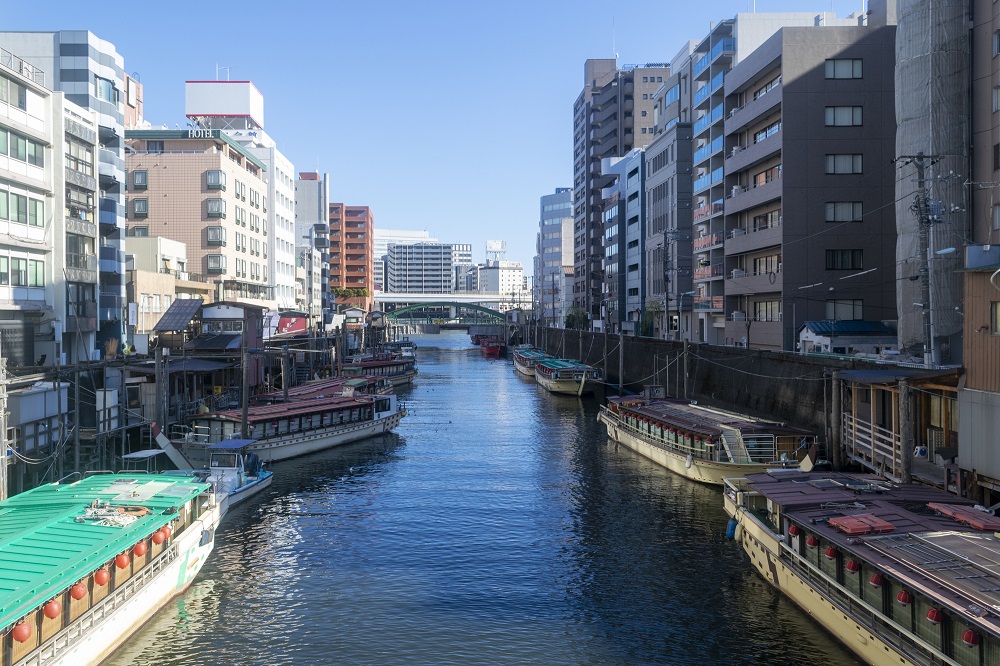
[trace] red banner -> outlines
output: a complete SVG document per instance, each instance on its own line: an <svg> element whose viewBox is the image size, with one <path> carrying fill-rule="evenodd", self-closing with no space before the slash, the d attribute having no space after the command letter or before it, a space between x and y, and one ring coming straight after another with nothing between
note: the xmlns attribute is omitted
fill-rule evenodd
<svg viewBox="0 0 1000 666"><path fill-rule="evenodd" d="M306 332L306 319L303 317L280 317L276 333L281 334L299 332Z"/></svg>

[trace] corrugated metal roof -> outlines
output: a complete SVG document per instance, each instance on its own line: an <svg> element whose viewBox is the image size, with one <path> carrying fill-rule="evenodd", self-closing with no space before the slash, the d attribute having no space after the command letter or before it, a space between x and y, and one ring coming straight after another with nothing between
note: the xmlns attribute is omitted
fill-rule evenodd
<svg viewBox="0 0 1000 666"><path fill-rule="evenodd" d="M72 484L51 484L30 490L0 502L0 627L7 626L122 553L172 520L178 508L210 487L190 476L133 474L97 474ZM150 510L125 527L101 526L94 520L77 521L95 499L113 506L143 506Z"/></svg>
<svg viewBox="0 0 1000 666"><path fill-rule="evenodd" d="M189 299L175 299L151 330L159 332L164 331L168 332L185 330L203 303L203 299L199 298L193 298Z"/></svg>
<svg viewBox="0 0 1000 666"><path fill-rule="evenodd" d="M881 322L869 321L831 320L824 321L810 321L804 322L801 328L808 328L815 333L825 335L831 334L836 335L893 335L893 331L887 326Z"/></svg>

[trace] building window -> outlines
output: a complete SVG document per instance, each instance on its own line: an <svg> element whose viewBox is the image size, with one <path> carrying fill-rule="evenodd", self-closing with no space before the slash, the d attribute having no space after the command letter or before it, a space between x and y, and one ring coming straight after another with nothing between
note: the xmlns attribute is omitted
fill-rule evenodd
<svg viewBox="0 0 1000 666"><path fill-rule="evenodd" d="M226 271L226 256L217 254L215 255L206 255L207 263L207 272L210 274L224 274Z"/></svg>
<svg viewBox="0 0 1000 666"><path fill-rule="evenodd" d="M132 185L135 190L145 190L148 186L148 170L134 170L132 173Z"/></svg>
<svg viewBox="0 0 1000 666"><path fill-rule="evenodd" d="M79 143L70 139L67 134L66 143L66 162L68 168L78 172L89 176L93 176L93 150L91 146Z"/></svg>
<svg viewBox="0 0 1000 666"><path fill-rule="evenodd" d="M28 260L28 286L33 287L44 287L46 284L44 266L44 260Z"/></svg>
<svg viewBox="0 0 1000 666"><path fill-rule="evenodd" d="M23 224L27 224L28 208L28 198L24 195L10 193L9 198L9 220Z"/></svg>
<svg viewBox="0 0 1000 666"><path fill-rule="evenodd" d="M23 258L11 258L11 286L27 286L27 260Z"/></svg>
<svg viewBox="0 0 1000 666"><path fill-rule="evenodd" d="M210 218L220 218L224 219L226 216L226 202L222 199L215 198L217 199L206 199L207 215Z"/></svg>
<svg viewBox="0 0 1000 666"><path fill-rule="evenodd" d="M1000 204L995 204L993 207L993 230L1000 230Z"/></svg>
<svg viewBox="0 0 1000 666"><path fill-rule="evenodd" d="M0 77L0 101L26 111L26 87L16 82L5 77Z"/></svg>
<svg viewBox="0 0 1000 666"><path fill-rule="evenodd" d="M781 321L780 301L762 301L753 304L754 310L753 321L764 322L774 322Z"/></svg>
<svg viewBox="0 0 1000 666"><path fill-rule="evenodd" d="M0 257L0 285L10 285L9 262L9 258L5 256Z"/></svg>
<svg viewBox="0 0 1000 666"><path fill-rule="evenodd" d="M825 78L830 79L858 79L862 78L862 59L829 59L825 61Z"/></svg>
<svg viewBox="0 0 1000 666"><path fill-rule="evenodd" d="M44 209L44 201L33 199L28 199L28 224L32 226L44 226L45 222Z"/></svg>
<svg viewBox="0 0 1000 666"><path fill-rule="evenodd" d="M830 300L826 301L826 320L863 320L863 303L862 299L844 299L842 300Z"/></svg>
<svg viewBox="0 0 1000 666"><path fill-rule="evenodd" d="M214 226L206 228L207 236L207 245L212 246L226 246L226 231L224 227Z"/></svg>
<svg viewBox="0 0 1000 666"><path fill-rule="evenodd" d="M862 222L862 202L826 202L825 222Z"/></svg>
<svg viewBox="0 0 1000 666"><path fill-rule="evenodd" d="M117 106L119 99L118 91L113 81L99 77L95 77L95 89L96 96L99 100L112 103Z"/></svg>
<svg viewBox="0 0 1000 666"><path fill-rule="evenodd" d="M146 140L146 152L156 154L164 152L164 142L161 140Z"/></svg>
<svg viewBox="0 0 1000 666"><path fill-rule="evenodd" d="M780 256L776 254L759 257L753 259L753 267L754 275L767 275L773 273L779 273L781 270L781 263Z"/></svg>
<svg viewBox="0 0 1000 666"><path fill-rule="evenodd" d="M148 217L148 199L144 198L136 198L132 200L132 207L133 217L138 218L144 218Z"/></svg>
<svg viewBox="0 0 1000 666"><path fill-rule="evenodd" d="M130 235L134 237L148 237L148 226L136 226L130 228Z"/></svg>
<svg viewBox="0 0 1000 666"><path fill-rule="evenodd" d="M825 156L825 170L827 174L862 174L862 154L833 154Z"/></svg>
<svg viewBox="0 0 1000 666"><path fill-rule="evenodd" d="M826 270L859 270L863 269L863 250L859 249L842 249L838 250L825 250L826 262Z"/></svg>
<svg viewBox="0 0 1000 666"><path fill-rule="evenodd" d="M217 190L226 191L226 173L220 170L210 170L206 172L206 181L207 189L212 190Z"/></svg>
<svg viewBox="0 0 1000 666"><path fill-rule="evenodd" d="M26 161L30 164L39 167L44 167L44 147L41 143L28 139L26 141L27 157Z"/></svg>
<svg viewBox="0 0 1000 666"><path fill-rule="evenodd" d="M832 106L825 108L825 126L862 126L862 106Z"/></svg>
<svg viewBox="0 0 1000 666"><path fill-rule="evenodd" d="M758 143L778 132L781 128L781 121L777 121L755 132L754 133L754 144Z"/></svg>
<svg viewBox="0 0 1000 666"><path fill-rule="evenodd" d="M781 165L776 165L776 166L766 169L754 175L752 185L754 187L759 187L771 182L781 177Z"/></svg>
<svg viewBox="0 0 1000 666"><path fill-rule="evenodd" d="M1000 53L1000 30L998 30L993 32L992 51L992 56L997 57Z"/></svg>
<svg viewBox="0 0 1000 666"><path fill-rule="evenodd" d="M991 335L1000 335L1000 302L991 302L990 316L991 324ZM0 262L0 271L4 271L5 265ZM0 272L0 279L4 276L5 272Z"/></svg>

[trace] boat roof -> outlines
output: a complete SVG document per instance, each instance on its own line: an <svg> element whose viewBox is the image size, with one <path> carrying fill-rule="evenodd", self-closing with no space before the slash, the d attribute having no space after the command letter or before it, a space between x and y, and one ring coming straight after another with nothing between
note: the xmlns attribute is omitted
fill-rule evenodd
<svg viewBox="0 0 1000 666"><path fill-rule="evenodd" d="M242 449L252 444L256 443L257 440L251 439L226 439L210 445L207 447L209 451L218 450L237 450Z"/></svg>
<svg viewBox="0 0 1000 666"><path fill-rule="evenodd" d="M307 415L318 412L332 409L347 408L354 406L369 405L373 403L375 396L356 394L352 396L336 395L293 402L254 406L248 410L248 423L272 421L276 419ZM242 409L234 409L196 415L192 420L209 419L219 419L240 421L242 417Z"/></svg>
<svg viewBox="0 0 1000 666"><path fill-rule="evenodd" d="M612 396L608 398L609 404L617 404L622 410L711 436L721 435L728 430L738 430L741 435L768 434L787 436L809 436L814 435L810 431L781 423L706 406L698 405L679 399L669 398L650 400L641 396Z"/></svg>
<svg viewBox="0 0 1000 666"><path fill-rule="evenodd" d="M49 484L19 494L0 502L0 628L9 625L103 565L173 519L182 505L210 488L209 484L190 476L151 474L121 473L90 476L73 483ZM144 506L150 512L123 527L101 526L94 520L77 521L94 500L109 502L111 507Z"/></svg>
<svg viewBox="0 0 1000 666"><path fill-rule="evenodd" d="M332 397L342 395L345 385L356 389L360 387L376 386L387 381L385 377L371 376L363 376L351 378L340 377L310 381L288 389L288 402L309 399ZM270 401L279 401L284 402L284 390L278 390L256 395L253 399L255 404Z"/></svg>
<svg viewBox="0 0 1000 666"><path fill-rule="evenodd" d="M167 453L164 449L147 449L133 452L122 456L122 460L143 460L154 457L158 455Z"/></svg>
<svg viewBox="0 0 1000 666"><path fill-rule="evenodd" d="M1000 519L975 507L970 501L934 487L921 484L895 484L875 475L789 470L748 475L746 479L750 486L773 503L783 516L822 538L843 552L852 554L898 581L946 605L955 613L996 633L1000 632L1000 541ZM871 528L864 533L864 524Z"/></svg>
<svg viewBox="0 0 1000 666"><path fill-rule="evenodd" d="M536 348L519 349L514 350L515 355L528 359L541 360L550 356L544 350Z"/></svg>
<svg viewBox="0 0 1000 666"><path fill-rule="evenodd" d="M570 359L546 358L544 359L539 359L536 365L542 365L548 368L555 370L577 368L589 368L591 367L578 361Z"/></svg>

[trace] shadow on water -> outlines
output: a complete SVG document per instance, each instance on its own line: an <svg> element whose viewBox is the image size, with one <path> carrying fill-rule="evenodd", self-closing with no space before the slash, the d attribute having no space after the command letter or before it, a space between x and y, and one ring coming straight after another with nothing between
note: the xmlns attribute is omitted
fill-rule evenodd
<svg viewBox="0 0 1000 666"><path fill-rule="evenodd" d="M416 337L419 377L399 394L411 411L396 433L274 465L275 483L267 493L234 510L218 533L215 551L191 590L162 612L109 663L116 665L245 664L775 664L858 663L754 572L738 547L724 537L726 521L719 490L689 482L610 442L596 419L598 399L551 395L516 372L508 361L486 361L464 334Z"/></svg>

